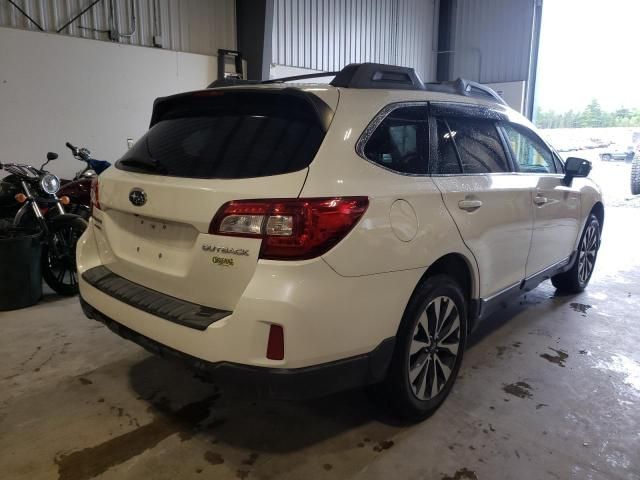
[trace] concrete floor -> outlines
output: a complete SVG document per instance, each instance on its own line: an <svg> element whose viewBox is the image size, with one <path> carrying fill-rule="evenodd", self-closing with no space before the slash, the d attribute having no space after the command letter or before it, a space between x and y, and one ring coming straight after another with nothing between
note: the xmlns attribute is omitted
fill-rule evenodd
<svg viewBox="0 0 640 480"><path fill-rule="evenodd" d="M48 295L38 306L19 311L0 313L0 478L15 479L59 478L63 480L152 478L279 479L519 479L640 479L640 231L637 208L612 208L607 211L604 241L592 283L583 295L558 297L548 282L487 321L472 337L457 383L444 405L429 419L416 426L399 426L371 405L361 390L301 403L274 403L220 392L181 367L155 357L82 316L77 300Z"/></svg>

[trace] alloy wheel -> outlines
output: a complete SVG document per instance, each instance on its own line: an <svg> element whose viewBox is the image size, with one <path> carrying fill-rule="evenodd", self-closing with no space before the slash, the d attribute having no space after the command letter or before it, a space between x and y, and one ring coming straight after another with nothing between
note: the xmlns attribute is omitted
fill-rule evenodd
<svg viewBox="0 0 640 480"><path fill-rule="evenodd" d="M592 223L587 229L581 243L578 262L578 278L581 284L585 284L589 279L594 267L597 253L598 243L598 226Z"/></svg>
<svg viewBox="0 0 640 480"><path fill-rule="evenodd" d="M461 340L460 315L455 303L449 296L439 296L431 301L421 313L414 330L411 342L408 361L408 377L414 395L421 400L431 400L440 393L450 378L457 358Z"/></svg>

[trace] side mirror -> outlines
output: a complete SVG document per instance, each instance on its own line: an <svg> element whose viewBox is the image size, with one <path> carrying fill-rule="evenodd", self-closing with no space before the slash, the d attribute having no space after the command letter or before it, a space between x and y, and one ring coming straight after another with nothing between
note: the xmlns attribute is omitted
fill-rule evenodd
<svg viewBox="0 0 640 480"><path fill-rule="evenodd" d="M563 182L566 186L570 186L572 182L573 178L580 178L587 177L592 169L592 165L590 161L583 159L575 157L569 157L565 163L565 176Z"/></svg>
<svg viewBox="0 0 640 480"><path fill-rule="evenodd" d="M54 160L58 158L58 154L54 152L48 152L46 156L47 160L50 161Z"/></svg>

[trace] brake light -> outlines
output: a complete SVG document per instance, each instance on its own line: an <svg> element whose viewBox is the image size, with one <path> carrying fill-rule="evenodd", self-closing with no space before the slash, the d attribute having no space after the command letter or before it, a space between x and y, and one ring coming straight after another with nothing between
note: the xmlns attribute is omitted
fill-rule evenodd
<svg viewBox="0 0 640 480"><path fill-rule="evenodd" d="M368 197L339 197L331 198L248 200L231 201L221 207L210 224L209 233L218 235L237 236L263 239L259 258L277 260L299 260L312 258L324 254L346 236L362 216L368 207Z"/></svg>
<svg viewBox="0 0 640 480"><path fill-rule="evenodd" d="M93 178L91 182L91 189L90 193L91 207L90 205L91 214L93 213L93 209L96 208L100 210L101 208L99 200L99 185L98 178Z"/></svg>

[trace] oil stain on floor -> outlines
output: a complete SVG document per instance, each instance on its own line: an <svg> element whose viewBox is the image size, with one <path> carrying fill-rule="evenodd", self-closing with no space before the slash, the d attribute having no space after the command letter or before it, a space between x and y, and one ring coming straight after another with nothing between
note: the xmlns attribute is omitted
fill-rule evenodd
<svg viewBox="0 0 640 480"><path fill-rule="evenodd" d="M556 355L551 355L547 353L541 354L540 353L540 357L544 358L550 362L560 366L561 367L565 367L564 363L569 356L566 352L549 347L548 348L556 353Z"/></svg>
<svg viewBox="0 0 640 480"><path fill-rule="evenodd" d="M478 477L475 472L466 468L461 468L455 472L453 476L447 475L443 476L441 480L478 480Z"/></svg>
<svg viewBox="0 0 640 480"><path fill-rule="evenodd" d="M531 391L532 387L528 383L521 381L514 383L503 386L503 390L507 393L523 399L532 397Z"/></svg>
<svg viewBox="0 0 640 480"><path fill-rule="evenodd" d="M153 447L169 436L204 421L209 416L212 402L219 397L217 395L187 405L172 413L159 415L149 423L136 429L106 441L96 446L87 448L67 454L59 454L54 460L58 468L59 480L84 480L92 478L104 472L115 465L119 465Z"/></svg>
<svg viewBox="0 0 640 480"><path fill-rule="evenodd" d="M579 313L583 314L583 316L586 316L588 310L592 308L594 308L590 305L575 302L571 303L570 302L570 307L575 311Z"/></svg>

